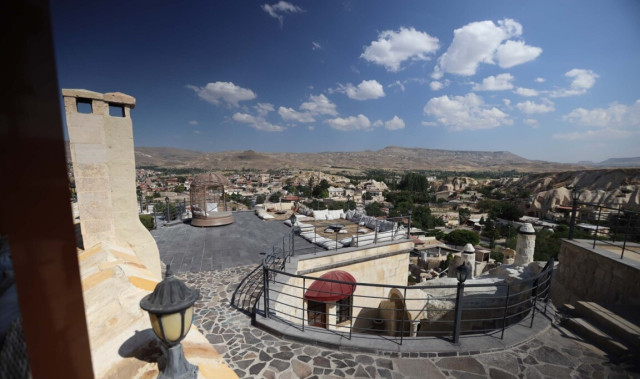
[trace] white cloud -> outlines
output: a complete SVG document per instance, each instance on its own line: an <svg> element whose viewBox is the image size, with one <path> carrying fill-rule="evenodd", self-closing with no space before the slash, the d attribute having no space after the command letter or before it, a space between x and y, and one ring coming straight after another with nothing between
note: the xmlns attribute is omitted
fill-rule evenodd
<svg viewBox="0 0 640 379"><path fill-rule="evenodd" d="M375 80L364 80L357 86L352 85L354 84L349 83L346 85L340 85L338 91L343 92L351 99L360 100L367 100L380 98L385 96L384 90L382 85Z"/></svg>
<svg viewBox="0 0 640 379"><path fill-rule="evenodd" d="M378 120L376 121L371 125L374 127L380 127L384 126L384 122L382 120Z"/></svg>
<svg viewBox="0 0 640 379"><path fill-rule="evenodd" d="M277 19L279 21L280 27L282 27L284 18L284 14L291 13L296 13L305 12L302 8L285 1L278 1L280 2L271 5L267 4L262 4L261 8L272 17Z"/></svg>
<svg viewBox="0 0 640 379"><path fill-rule="evenodd" d="M187 85L187 88L194 90L200 98L212 104L219 105L221 100L233 106L238 106L239 101L245 101L255 99L257 96L252 90L240 87L231 82L215 82L213 83L209 83L204 87L199 87L192 85Z"/></svg>
<svg viewBox="0 0 640 379"><path fill-rule="evenodd" d="M433 91L437 91L443 88L444 86L444 84L440 81L433 81L431 82L430 83L430 87Z"/></svg>
<svg viewBox="0 0 640 379"><path fill-rule="evenodd" d="M259 116L264 117L269 113L274 111L275 109L273 105L274 104L266 103L259 103L253 108L255 108Z"/></svg>
<svg viewBox="0 0 640 379"><path fill-rule="evenodd" d="M518 87L515 92L516 93L521 96L527 97L531 97L538 96L539 94L537 90L528 88L520 87Z"/></svg>
<svg viewBox="0 0 640 379"><path fill-rule="evenodd" d="M579 132L559 133L554 133L552 136L553 139L574 141L577 140L591 140L595 141L612 140L622 140L632 138L636 138L640 135L640 131L636 130L627 130L612 128L602 128L604 129L588 130Z"/></svg>
<svg viewBox="0 0 640 379"><path fill-rule="evenodd" d="M446 52L440 57L432 75L435 80L441 78L445 73L449 73L466 76L474 75L480 63L495 64L496 59L500 67L507 68L533 60L542 52L541 48L526 45L520 41L511 41L510 38L519 37L522 33L522 25L511 19L502 19L496 24L492 21L473 22L454 30L454 38Z"/></svg>
<svg viewBox="0 0 640 379"><path fill-rule="evenodd" d="M304 111L306 111L314 115L326 115L335 116L338 114L336 110L336 105L329 100L325 95L321 94L319 95L310 95L308 102L304 102L299 108Z"/></svg>
<svg viewBox="0 0 640 379"><path fill-rule="evenodd" d="M587 126L604 127L614 127L619 128L640 126L640 100L628 106L623 104L613 104L606 108L596 108L589 110L582 108L575 109L568 114L563 116L563 120L573 123Z"/></svg>
<svg viewBox="0 0 640 379"><path fill-rule="evenodd" d="M531 101L526 101L517 104L516 107L521 111L526 114L530 114L545 113L551 112L555 110L554 104L549 101L542 103L538 103Z"/></svg>
<svg viewBox="0 0 640 379"><path fill-rule="evenodd" d="M387 87L391 87L395 86L399 87L402 92L406 91L405 90L405 87L403 83L397 80L395 82L387 85Z"/></svg>
<svg viewBox="0 0 640 379"><path fill-rule="evenodd" d="M310 125L306 128L309 128L307 129L311 131L315 130L315 126L311 125Z"/></svg>
<svg viewBox="0 0 640 379"><path fill-rule="evenodd" d="M539 83L543 83L547 80L545 78L541 77L537 77L535 80L535 82Z"/></svg>
<svg viewBox="0 0 640 379"><path fill-rule="evenodd" d="M291 108L281 107L280 106L277 113L281 116L283 120L287 121L291 121L303 123L315 122L315 120L310 113L303 112L299 112Z"/></svg>
<svg viewBox="0 0 640 379"><path fill-rule="evenodd" d="M396 115L394 115L394 117L384 123L385 128L389 130L396 130L403 129L405 128L405 124L403 120Z"/></svg>
<svg viewBox="0 0 640 379"><path fill-rule="evenodd" d="M498 91L511 89L514 87L512 82L514 78L511 74L507 73L503 73L496 76L491 76L484 78L481 84L476 84L473 88L474 91Z"/></svg>
<svg viewBox="0 0 640 379"><path fill-rule="evenodd" d="M502 98L502 100L505 105L505 106L509 107L511 103L511 100L509 99L504 98L503 100Z"/></svg>
<svg viewBox="0 0 640 379"><path fill-rule="evenodd" d="M193 121L189 121L189 125L197 125L200 123L196 120L191 120Z"/></svg>
<svg viewBox="0 0 640 379"><path fill-rule="evenodd" d="M274 132L279 132L285 130L285 128L281 126L272 124L268 122L262 117L256 117L252 115L238 112L233 115L232 117L235 121L248 124L252 127L258 130Z"/></svg>
<svg viewBox="0 0 640 379"><path fill-rule="evenodd" d="M328 119L324 121L334 129L342 131L365 130L370 129L371 125L370 120L365 116L361 114L357 116L351 116L344 118L340 118Z"/></svg>
<svg viewBox="0 0 640 379"><path fill-rule="evenodd" d="M600 76L591 70L583 69L573 69L564 74L564 75L572 80L569 89L560 89L551 92L550 97L563 97L581 95L585 93L594 85L596 80Z"/></svg>
<svg viewBox="0 0 640 379"><path fill-rule="evenodd" d="M445 126L449 129L455 131L488 129L497 127L501 125L511 125L513 122L508 115L497 108L486 105L481 97L473 93L470 93L464 96L452 96L451 98L447 95L430 99L424 107L424 114L435 117L438 123Z"/></svg>
<svg viewBox="0 0 640 379"><path fill-rule="evenodd" d="M439 47L439 42L438 38L417 30L414 27L408 28L401 27L398 31L388 30L381 32L376 41L372 41L370 45L365 47L363 52L360 57L368 61L385 67L387 71L396 72L400 70L402 63L408 60L430 60L429 55L435 53Z"/></svg>
<svg viewBox="0 0 640 379"><path fill-rule="evenodd" d="M201 134L201 131L199 130L194 130L194 134Z"/></svg>
<svg viewBox="0 0 640 379"><path fill-rule="evenodd" d="M524 123L530 126L535 129L537 129L539 126L539 121L535 119L529 118L525 119L524 118Z"/></svg>
<svg viewBox="0 0 640 379"><path fill-rule="evenodd" d="M319 42L312 41L312 50L321 50L322 48L322 47Z"/></svg>
<svg viewBox="0 0 640 379"><path fill-rule="evenodd" d="M531 61L537 58L542 52L542 48L527 45L522 41L515 41L509 40L498 47L496 54L499 66L502 68L508 68Z"/></svg>

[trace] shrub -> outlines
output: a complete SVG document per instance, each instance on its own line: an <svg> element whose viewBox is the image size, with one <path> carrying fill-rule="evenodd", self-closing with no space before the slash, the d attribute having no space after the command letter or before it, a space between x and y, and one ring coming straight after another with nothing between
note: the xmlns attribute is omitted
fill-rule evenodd
<svg viewBox="0 0 640 379"><path fill-rule="evenodd" d="M139 217L141 222L146 228L150 230L154 228L154 219L153 215L144 215L142 213Z"/></svg>

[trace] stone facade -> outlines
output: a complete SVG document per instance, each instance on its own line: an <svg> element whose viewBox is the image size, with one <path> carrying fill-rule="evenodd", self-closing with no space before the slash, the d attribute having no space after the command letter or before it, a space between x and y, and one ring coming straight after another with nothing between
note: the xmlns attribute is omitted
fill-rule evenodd
<svg viewBox="0 0 640 379"><path fill-rule="evenodd" d="M597 248L593 249L591 244L573 240L563 240L560 250L557 273L553 278L551 293L554 304L561 305L567 303L574 303L578 301L592 301L604 304L617 304L635 307L640 307L640 266L637 262L632 261L620 260L619 255Z"/></svg>
<svg viewBox="0 0 640 379"><path fill-rule="evenodd" d="M135 184L135 163L132 124L130 114L135 105L135 98L121 93L100 93L84 90L63 89L66 119L78 199L78 207L83 241L85 248L90 248L100 242L113 243L126 248L132 249L148 269L160 280L161 267L158 249L151 235L139 221ZM78 104L90 104L89 114L78 112ZM117 112L110 116L110 107Z"/></svg>

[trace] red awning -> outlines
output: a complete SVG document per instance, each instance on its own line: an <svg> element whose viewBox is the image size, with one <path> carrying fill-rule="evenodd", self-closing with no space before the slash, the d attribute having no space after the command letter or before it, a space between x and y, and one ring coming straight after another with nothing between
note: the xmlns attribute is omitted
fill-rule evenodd
<svg viewBox="0 0 640 379"><path fill-rule="evenodd" d="M322 275L319 279L324 279L345 282L347 283L340 283L323 280L315 280L307 290L304 296L305 300L310 300L324 302L337 301L348 297L352 295L356 288L356 280L352 275L344 271L338 270L333 270Z"/></svg>

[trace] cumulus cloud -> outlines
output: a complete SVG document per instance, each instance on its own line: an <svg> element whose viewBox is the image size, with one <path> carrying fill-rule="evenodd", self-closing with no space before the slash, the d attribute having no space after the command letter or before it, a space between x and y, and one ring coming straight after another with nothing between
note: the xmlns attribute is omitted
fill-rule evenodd
<svg viewBox="0 0 640 379"><path fill-rule="evenodd" d="M190 121L189 120L189 125L198 125L199 123L198 121L194 120Z"/></svg>
<svg viewBox="0 0 640 379"><path fill-rule="evenodd" d="M319 95L310 95L309 101L303 103L299 108L300 109L308 112L314 115L326 115L335 116L338 114L336 110L336 105L329 100L325 95L321 94Z"/></svg>
<svg viewBox="0 0 640 379"><path fill-rule="evenodd" d="M380 127L384 126L384 122L382 120L378 120L376 121L371 125L374 127Z"/></svg>
<svg viewBox="0 0 640 379"><path fill-rule="evenodd" d="M328 119L324 122L328 124L332 127L331 128L342 131L365 130L370 129L371 125L370 121L365 115L360 114L357 116L351 116L344 118L340 118Z"/></svg>
<svg viewBox="0 0 640 379"><path fill-rule="evenodd" d="M591 70L583 69L573 69L564 74L568 78L572 80L569 88L552 91L550 95L552 97L566 97L570 96L581 95L585 93L595 84L596 80L599 76Z"/></svg>
<svg viewBox="0 0 640 379"><path fill-rule="evenodd" d="M233 120L241 123L245 123L258 130L264 131L275 132L280 132L285 130L285 128L281 126L272 124L268 122L262 117L257 117L249 114L237 112L232 116Z"/></svg>
<svg viewBox="0 0 640 379"><path fill-rule="evenodd" d="M281 28L283 25L284 15L287 14L297 13L304 12L302 8L285 1L279 1L278 3L272 4L263 4L261 7L264 11L272 17L278 20Z"/></svg>
<svg viewBox="0 0 640 379"><path fill-rule="evenodd" d="M473 88L474 91L498 91L511 89L514 87L512 82L514 78L510 73L506 73L495 76L491 76L484 78L481 84L476 84Z"/></svg>
<svg viewBox="0 0 640 379"><path fill-rule="evenodd" d="M321 50L322 48L322 47L319 42L312 41L312 50Z"/></svg>
<svg viewBox="0 0 640 379"><path fill-rule="evenodd" d="M537 58L542 52L542 48L527 45L522 41L517 41L509 40L499 46L496 52L496 56L499 66L503 68L508 68L531 61Z"/></svg>
<svg viewBox="0 0 640 379"><path fill-rule="evenodd" d="M503 98L502 100L506 107L509 107L511 103L511 100L509 99Z"/></svg>
<svg viewBox="0 0 640 379"><path fill-rule="evenodd" d="M357 100L367 100L380 98L385 96L384 90L382 85L375 80L363 80L359 85L355 86L353 84L349 83L345 85L340 85L337 91L345 93L349 98Z"/></svg>
<svg viewBox="0 0 640 379"><path fill-rule="evenodd" d="M257 96L252 90L240 87L231 82L215 82L213 83L209 83L204 87L199 87L192 85L187 85L187 88L194 90L199 97L208 102L215 105L219 105L221 101L223 101L232 106L238 106L239 101L248 101L256 98Z"/></svg>
<svg viewBox="0 0 640 379"><path fill-rule="evenodd" d="M405 128L405 124L403 120L396 115L394 115L394 117L388 121L384 122L384 127L389 130L396 130L403 129Z"/></svg>
<svg viewBox="0 0 640 379"><path fill-rule="evenodd" d="M563 120L573 123L587 126L604 127L635 127L640 126L640 100L637 101L631 105L617 104L613 104L606 108L599 108L589 109L579 108L575 109L568 114L563 116Z"/></svg>
<svg viewBox="0 0 640 379"><path fill-rule="evenodd" d="M435 117L438 123L445 126L450 130L456 131L488 129L497 127L501 125L510 125L514 122L508 117L510 116L497 108L485 104L481 97L473 93L470 93L464 96L443 96L430 99L424 107L424 113L429 116Z"/></svg>
<svg viewBox="0 0 640 379"><path fill-rule="evenodd" d="M528 88L520 87L518 87L515 92L516 93L521 96L527 97L531 97L538 96L539 94L537 90Z"/></svg>
<svg viewBox="0 0 640 379"><path fill-rule="evenodd" d="M266 103L259 103L253 108L255 108L259 116L264 117L269 113L274 111L275 109L273 105L274 104Z"/></svg>
<svg viewBox="0 0 640 379"><path fill-rule="evenodd" d="M435 80L429 83L431 90L436 91L448 86L450 83L450 81L448 80L441 81Z"/></svg>
<svg viewBox="0 0 640 379"><path fill-rule="evenodd" d="M400 70L402 63L408 60L429 60L431 54L438 50L439 46L439 42L438 38L417 30L414 27L408 28L401 27L398 31L388 30L381 32L376 41L372 41L370 45L365 47L363 52L360 57L368 61L385 67L387 71L396 72Z"/></svg>
<svg viewBox="0 0 640 379"><path fill-rule="evenodd" d="M520 37L522 33L522 25L511 19L502 19L496 24L492 21L473 22L454 30L454 37L452 42L445 53L439 58L433 74L434 79L439 79L446 73L468 76L474 75L480 63L493 64L497 62L500 67L507 68L536 59L542 52L541 48L526 45L523 41L513 41L512 38Z"/></svg>
<svg viewBox="0 0 640 379"><path fill-rule="evenodd" d="M278 113L284 121L292 121L296 122L303 123L315 122L315 120L310 113L303 112L299 112L291 108L284 107L280 106L278 110Z"/></svg>
<svg viewBox="0 0 640 379"><path fill-rule="evenodd" d="M537 129L539 126L539 121L535 119L529 118L525 119L524 118L524 123L527 125L531 126L532 128Z"/></svg>
<svg viewBox="0 0 640 379"><path fill-rule="evenodd" d="M538 103L531 101L520 102L515 106L521 111L526 114L530 114L545 113L551 112L555 110L554 104L552 102L548 101L542 103Z"/></svg>
<svg viewBox="0 0 640 379"><path fill-rule="evenodd" d="M543 83L547 80L545 78L541 77L537 77L535 80L535 82L539 83Z"/></svg>

